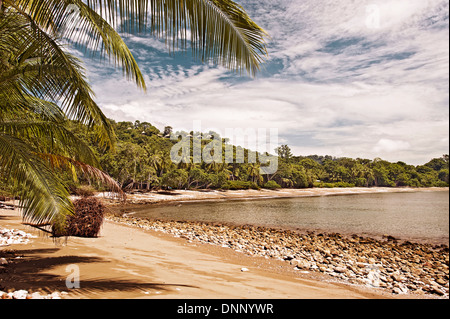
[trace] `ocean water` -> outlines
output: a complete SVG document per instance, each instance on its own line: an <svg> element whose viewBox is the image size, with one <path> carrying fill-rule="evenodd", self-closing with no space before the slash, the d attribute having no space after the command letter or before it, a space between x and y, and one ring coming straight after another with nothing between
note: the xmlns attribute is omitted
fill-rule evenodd
<svg viewBox="0 0 450 319"><path fill-rule="evenodd" d="M187 202L158 205L144 206L133 210L133 216L169 220L215 222L242 225L246 224L304 231L309 230L377 237L387 234L400 239L436 243L449 243L449 191L420 191L419 192L363 194L332 196L325 196L294 198L286 198L192 202Z"/></svg>

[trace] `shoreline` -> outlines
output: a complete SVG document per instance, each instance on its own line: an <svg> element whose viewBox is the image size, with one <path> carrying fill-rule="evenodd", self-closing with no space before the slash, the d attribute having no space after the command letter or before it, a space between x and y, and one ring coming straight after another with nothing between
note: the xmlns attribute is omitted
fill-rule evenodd
<svg viewBox="0 0 450 319"><path fill-rule="evenodd" d="M187 200L178 200L181 194L159 200L152 199L150 203L145 199L134 205L128 205L123 208L112 207L116 212L109 219L129 226L160 231L190 241L230 248L245 255L256 256L284 261L297 271L308 273L321 273L351 284L364 285L389 291L395 294L436 295L448 298L448 241L440 242L415 241L407 238L400 239L387 235L377 237L361 234L334 233L316 229L290 229L275 227L214 222L186 221L177 221L168 219L140 218L121 212L147 204L156 205L176 205L183 202L197 202L225 200L253 200L273 198L350 195L361 194L410 192L425 191L448 191L448 188L433 188L369 189L351 189L325 190L321 189L313 191L296 190L268 197L255 192L228 193L226 197L218 199L213 196L196 196ZM313 242L306 252L302 251L298 253L293 249L283 250L283 246L293 238L297 238L291 244L295 248L300 241L304 240ZM267 238L257 236L268 232L284 245L275 245L275 249L264 245ZM356 251L355 245L364 246L362 258ZM330 247L325 241L336 242L340 245ZM347 255L348 246L355 250ZM251 229L256 229L258 234L252 233ZM378 252L382 250L382 258ZM427 257L423 259L423 251ZM258 246L259 241L264 244ZM377 272L373 273L375 267Z"/></svg>
<svg viewBox="0 0 450 319"><path fill-rule="evenodd" d="M170 192L159 192L153 191L141 194L127 194L127 202L124 204L116 200L111 200L106 197L104 193L97 194L106 204L112 214L127 216L131 216L134 214L133 210L138 210L147 206L151 207L168 206L176 206L181 204L210 203L228 201L246 201L276 199L317 197L328 196L340 196L374 194L449 191L449 187L412 188L408 187L396 188L390 188L382 187L374 188L354 187L352 188L313 188L309 189L251 190L223 191L211 190L207 191L177 190ZM328 230L323 228L305 227L284 227L273 225L252 224L253 226L271 228L294 231L301 233L314 232L336 232L348 237L352 236L354 232L338 230ZM445 244L448 246L448 238L435 239L412 237L403 237L395 236L396 240L400 242L405 242L405 241L436 245ZM376 234L359 232L358 235L369 237L380 240L387 236L391 236L393 234L382 233ZM159 221L171 221L198 222L195 218L191 220L175 220L170 218L148 217L148 219ZM221 222L222 224L232 226L241 226L243 225L230 222ZM215 224L215 222L210 222L210 224Z"/></svg>
<svg viewBox="0 0 450 319"><path fill-rule="evenodd" d="M312 188L296 189L284 188L273 190L265 189L255 190L251 189L245 190L184 190L139 192L127 193L126 205L161 204L172 202L185 202L225 200L252 200L263 199L313 197L324 196L354 195L363 194L391 193L422 192L449 191L449 187L432 187L422 188L400 187L395 188L383 187L353 187L351 188ZM115 199L113 195L107 192L100 192L94 196L100 198L112 206L122 205L120 201Z"/></svg>

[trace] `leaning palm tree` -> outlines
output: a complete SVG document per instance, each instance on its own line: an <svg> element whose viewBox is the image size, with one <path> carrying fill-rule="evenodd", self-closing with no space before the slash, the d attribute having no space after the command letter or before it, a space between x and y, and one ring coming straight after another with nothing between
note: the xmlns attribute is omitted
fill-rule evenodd
<svg viewBox="0 0 450 319"><path fill-rule="evenodd" d="M45 34L21 14L8 10L1 14L0 21L0 175L19 189L24 218L39 223L51 221L57 228L63 226L66 216L72 213L73 209L67 189L58 176L58 169L72 171L75 179L77 171L96 177L113 187L115 191L120 191L118 185L107 175L100 170L97 160L88 145L82 141L66 128L68 118L63 108L67 108L77 114L73 117L85 122L98 132L99 140L111 146L115 137L109 123L92 99L90 87L84 79L80 61L64 52L51 37Z"/></svg>
<svg viewBox="0 0 450 319"><path fill-rule="evenodd" d="M95 176L117 189L118 185L99 169L98 162L89 147L68 130L66 124L68 120L76 120L96 132L100 142L109 147L114 147L114 133L109 122L93 99L93 93L86 79L81 61L66 52L62 43L74 43L85 46L86 50L108 56L121 67L126 77L145 91L146 84L135 60L116 29L126 32L142 32L148 29L152 35L163 37L170 48L177 46L185 48L190 44L194 56L200 58L202 62L210 61L238 71L247 70L252 76L257 71L265 53L264 31L252 21L241 7L228 0L14 0L0 0L0 176L18 186L24 217L36 223L50 222L56 227L64 227L65 217L73 213L73 208L67 189L58 176L58 169L72 171L75 179L77 171Z"/></svg>

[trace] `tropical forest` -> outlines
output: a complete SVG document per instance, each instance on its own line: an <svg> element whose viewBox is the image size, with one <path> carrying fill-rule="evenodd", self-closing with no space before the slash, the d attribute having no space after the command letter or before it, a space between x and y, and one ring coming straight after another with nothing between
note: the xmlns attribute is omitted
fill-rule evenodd
<svg viewBox="0 0 450 319"><path fill-rule="evenodd" d="M433 158L429 162L416 166L401 162L390 162L379 158L371 159L311 155L305 156L294 155L288 145L282 145L272 152L278 156L278 170L273 174L262 174L260 168L262 164L257 159L255 163L248 160L249 149L243 149L244 163L220 161L194 163L192 159L175 164L171 159L170 152L178 140L171 138L172 127L167 126L161 131L148 122L117 122L109 120L115 135L116 142L114 148L98 142L97 134L85 125L74 121L69 122L68 129L79 142L86 141L86 146L98 160L101 170L117 182L124 191L143 191L165 189L259 189L329 187L449 187L449 155L444 155L439 158ZM78 189L104 190L109 184L99 179L92 178L92 174L79 174L76 179L68 169L58 173L70 191L76 193ZM217 132L189 132L189 138L201 140L202 150L209 144L217 141ZM15 193L13 185L4 183L0 188L4 192ZM228 138L219 137L223 151L229 142ZM242 147L233 145L233 155ZM179 136L188 132L178 132L174 136Z"/></svg>

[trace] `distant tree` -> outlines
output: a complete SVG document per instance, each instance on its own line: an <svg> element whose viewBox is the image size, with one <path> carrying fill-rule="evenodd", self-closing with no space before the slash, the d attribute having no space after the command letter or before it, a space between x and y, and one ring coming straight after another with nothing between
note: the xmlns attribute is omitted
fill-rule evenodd
<svg viewBox="0 0 450 319"><path fill-rule="evenodd" d="M449 167L448 155L443 155L443 157L439 158L435 158L424 165L428 167L429 167L436 171L440 171L442 169L448 169Z"/></svg>
<svg viewBox="0 0 450 319"><path fill-rule="evenodd" d="M446 183L449 183L449 169L443 169L439 171L438 176L439 180L440 180Z"/></svg>
<svg viewBox="0 0 450 319"><path fill-rule="evenodd" d="M287 162L291 159L293 155L290 148L289 149L288 145L282 145L274 150L276 151L276 152L279 157Z"/></svg>
<svg viewBox="0 0 450 319"><path fill-rule="evenodd" d="M170 126L166 126L165 128L164 126L163 136L166 137L170 137L171 134L173 130L174 129Z"/></svg>

